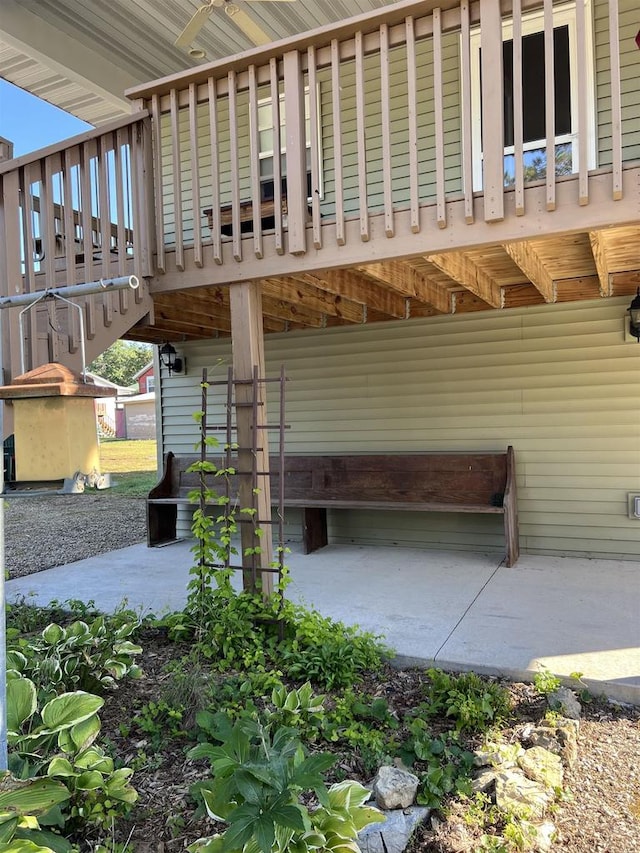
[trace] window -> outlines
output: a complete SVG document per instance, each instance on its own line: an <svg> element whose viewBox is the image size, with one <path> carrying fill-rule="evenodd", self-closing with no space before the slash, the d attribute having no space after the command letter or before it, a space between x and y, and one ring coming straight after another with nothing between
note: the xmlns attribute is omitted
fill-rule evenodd
<svg viewBox="0 0 640 853"><path fill-rule="evenodd" d="M578 170L578 70L575 1L555 9L554 18L555 171L557 175L570 174ZM524 166L525 180L537 180L546 178L545 101L545 55L543 10L522 17L522 89ZM511 21L505 21L503 26L504 122L504 164L505 186L513 185L515 178L514 132L513 115L514 91L513 68L513 29ZM480 55L480 28L471 35L473 143L474 154L473 169L474 190L482 190L482 137ZM595 168L595 124L592 94L588 99L587 125L588 129L588 168ZM587 55L592 56L591 0L585 1ZM589 62L586 69L580 69L580 73L587 74L587 92L593 93L593 64Z"/></svg>
<svg viewBox="0 0 640 853"><path fill-rule="evenodd" d="M152 392L155 390L155 384L154 377L155 376L151 375L146 377L146 389L147 393Z"/></svg>
<svg viewBox="0 0 640 853"><path fill-rule="evenodd" d="M270 97L258 101L258 125L261 195L263 201L269 201L274 199L273 167L274 153L273 147L274 143L272 112L272 101ZM304 97L305 115L305 131L308 198L312 196L311 157L311 127L309 92L306 88ZM279 110L280 122L282 193L286 195L286 172L285 131L286 121L284 93L281 93ZM320 126L314 130L320 141ZM322 189L320 185L319 192L322 197ZM321 169L319 169L320 180L321 182Z"/></svg>

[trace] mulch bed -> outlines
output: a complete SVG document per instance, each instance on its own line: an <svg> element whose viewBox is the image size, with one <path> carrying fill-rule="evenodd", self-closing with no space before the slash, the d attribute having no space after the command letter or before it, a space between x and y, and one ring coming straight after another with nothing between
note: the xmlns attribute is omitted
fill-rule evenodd
<svg viewBox="0 0 640 853"><path fill-rule="evenodd" d="M172 853L214 830L209 820L194 818L194 803L188 793L189 785L208 776L208 767L185 758L191 744L181 737L165 737L160 744L136 727L136 715L145 703L160 700L171 686L166 664L181 658L188 650L168 641L161 630L146 631L141 640L144 651L140 661L145 674L142 680L123 683L108 699L101 713L104 737L110 740L120 760L126 765L136 764L133 783L141 796L127 824L117 828L122 841L129 837L137 853ZM568 795L552 816L559 834L553 849L569 853L633 853L640 845L640 710L599 700L585 706L580 729L578 762L565 778ZM453 804L449 822L442 823L442 815L419 831L413 840L412 853L473 853L478 849L471 833L467 846L460 846L459 828L464 813ZM399 671L389 667L380 679L362 686L362 691L383 696L399 715L417 703L424 675L418 670ZM528 721L537 722L544 714L547 706L531 685L503 683L511 692L514 705L513 718L504 732L505 739L515 739L520 728ZM368 782L357 759L340 767L349 776ZM434 730L450 728L449 720L434 721Z"/></svg>

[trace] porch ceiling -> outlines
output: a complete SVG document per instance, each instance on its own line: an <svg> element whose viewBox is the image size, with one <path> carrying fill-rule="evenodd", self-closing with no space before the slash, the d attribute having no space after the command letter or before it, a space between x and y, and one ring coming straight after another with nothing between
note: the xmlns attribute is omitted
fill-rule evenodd
<svg viewBox="0 0 640 853"><path fill-rule="evenodd" d="M264 329L266 333L306 328L317 328L518 307L539 304L633 295L640 284L640 227L625 227L488 247L477 250L434 255L286 277L262 279ZM230 335L229 288L219 285L154 295L155 317L131 328L127 338L153 342L202 339Z"/></svg>
<svg viewBox="0 0 640 853"><path fill-rule="evenodd" d="M205 59L194 59L187 50L175 47L174 42L202 2L197 0L33 0L3 0L0 20L0 76L88 122L97 125L131 112L123 92L127 88L249 50L255 46L221 6L214 8L192 46L205 52ZM275 41L393 4L398 0L295 0L285 3L266 0L239 0L234 4Z"/></svg>

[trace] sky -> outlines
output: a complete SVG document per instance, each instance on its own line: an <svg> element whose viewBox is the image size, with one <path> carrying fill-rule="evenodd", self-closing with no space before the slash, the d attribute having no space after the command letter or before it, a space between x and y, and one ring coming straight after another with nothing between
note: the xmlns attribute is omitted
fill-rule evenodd
<svg viewBox="0 0 640 853"><path fill-rule="evenodd" d="M14 158L67 138L90 128L88 124L80 120L13 85L0 78L0 135L14 143Z"/></svg>

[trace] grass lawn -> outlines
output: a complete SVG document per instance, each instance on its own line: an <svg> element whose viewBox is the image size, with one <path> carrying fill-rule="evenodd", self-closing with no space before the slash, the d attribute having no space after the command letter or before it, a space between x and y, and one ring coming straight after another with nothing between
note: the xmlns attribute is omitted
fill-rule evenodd
<svg viewBox="0 0 640 853"><path fill-rule="evenodd" d="M112 474L112 486L107 492L116 496L144 497L158 481L157 467L156 440L138 440L102 439L100 443L100 452L101 472Z"/></svg>

